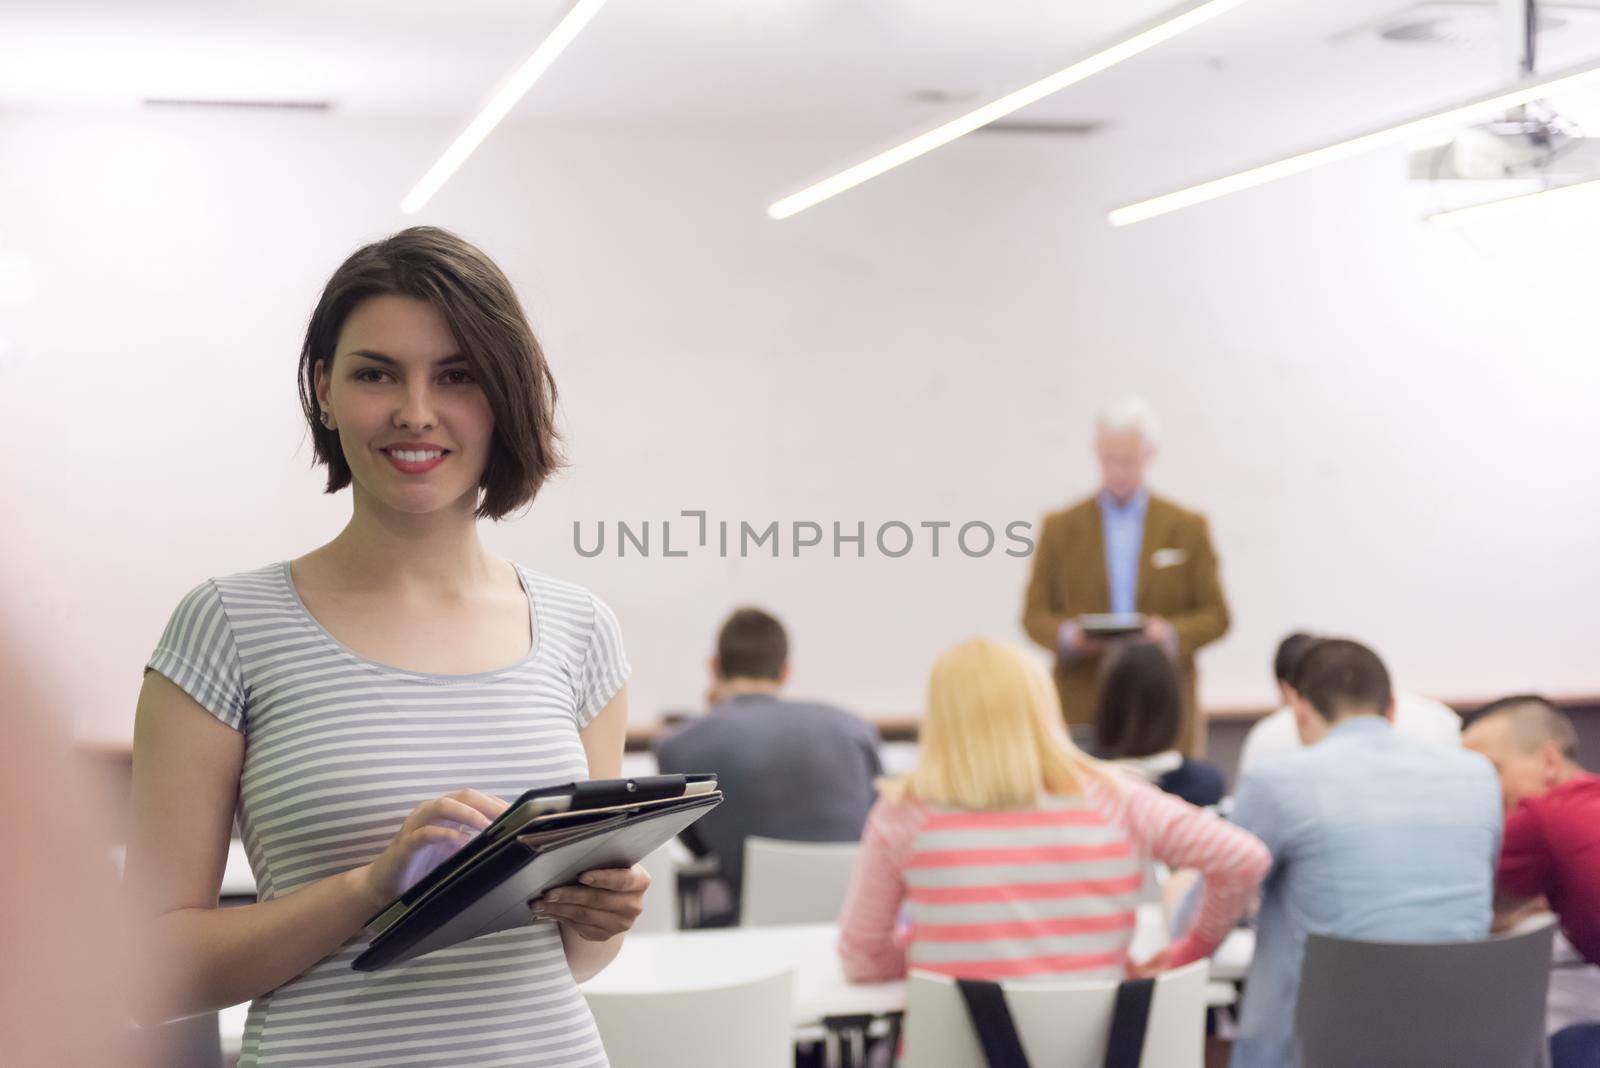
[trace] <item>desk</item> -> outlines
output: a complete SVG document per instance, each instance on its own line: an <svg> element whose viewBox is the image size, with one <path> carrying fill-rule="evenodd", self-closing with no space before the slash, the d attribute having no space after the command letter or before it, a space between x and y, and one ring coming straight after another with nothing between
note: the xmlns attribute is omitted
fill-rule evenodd
<svg viewBox="0 0 1600 1068"><path fill-rule="evenodd" d="M581 985L584 992L631 993L726 985L766 976L786 966L795 969L795 1023L797 1028L818 1025L824 1016L864 1014L881 1015L905 1008L905 981L854 985L845 980L836 950L838 925L829 923L773 927L700 929L628 936L616 958L601 974Z"/></svg>
<svg viewBox="0 0 1600 1068"><path fill-rule="evenodd" d="M837 924L817 924L766 928L729 928L629 934L617 958L601 974L581 985L584 991L625 993L728 984L771 974L776 968L793 967L796 972L794 1023L797 1031L816 1029L824 1016L881 1015L905 1009L905 982L850 984L844 977L836 954ZM1232 1005L1237 997L1231 982L1244 978L1254 947L1254 931L1235 929L1215 954L1206 998L1211 1006ZM1134 945L1136 958L1149 954L1164 942L1158 906L1141 906ZM222 1010L220 1023L224 1052L237 1053L241 1045L246 1004Z"/></svg>
<svg viewBox="0 0 1600 1068"><path fill-rule="evenodd" d="M581 986L585 992L630 993L724 985L766 976L781 968L792 967L796 971L794 1021L797 1030L814 1028L824 1016L880 1015L905 1009L905 982L851 984L844 977L835 948L838 931L836 923L776 927L712 929L629 935L616 959L602 973ZM1232 1004L1237 997L1230 980L1242 975L1254 945L1251 931L1235 931L1221 949L1206 996L1212 1006ZM1135 937L1136 957L1152 952L1166 940L1160 928L1159 906L1140 907L1140 927Z"/></svg>

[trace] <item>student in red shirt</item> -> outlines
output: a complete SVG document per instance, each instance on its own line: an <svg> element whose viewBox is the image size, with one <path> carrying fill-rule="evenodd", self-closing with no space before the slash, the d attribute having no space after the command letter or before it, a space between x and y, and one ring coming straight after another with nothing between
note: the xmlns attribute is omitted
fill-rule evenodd
<svg viewBox="0 0 1600 1068"><path fill-rule="evenodd" d="M1482 709L1463 734L1463 744L1489 758L1499 773L1506 807L1502 849L1496 875L1496 920L1543 897L1560 919L1566 939L1589 961L1600 965L1600 776L1587 772L1578 764L1577 737L1571 721L1547 701L1532 695L1504 698Z"/></svg>

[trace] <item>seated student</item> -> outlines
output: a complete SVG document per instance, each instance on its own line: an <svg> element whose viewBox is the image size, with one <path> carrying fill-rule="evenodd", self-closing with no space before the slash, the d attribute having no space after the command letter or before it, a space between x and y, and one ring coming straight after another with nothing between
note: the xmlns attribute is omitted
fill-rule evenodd
<svg viewBox="0 0 1600 1068"><path fill-rule="evenodd" d="M692 850L717 856L732 904L731 915L719 917L724 922L737 915L744 842L749 835L809 842L852 842L859 839L867 813L875 798L874 780L882 771L877 728L852 714L828 705L784 699L778 694L788 677L788 638L779 620L757 608L735 610L721 628L710 667L715 682L708 696L709 713L662 738L655 747L661 773L714 772L728 801L703 817L684 838Z"/></svg>
<svg viewBox="0 0 1600 1068"><path fill-rule="evenodd" d="M931 671L916 770L882 785L862 841L862 849L840 920L839 952L846 977L855 982L900 979L912 967L969 979L1079 977L1116 980L1124 977L1145 865L1154 857L1176 868L1196 868L1205 874L1205 890L1192 931L1135 971L1150 974L1210 955L1248 905L1269 862L1261 842L1209 814L1081 752L1065 733L1055 688L1043 667L1019 648L977 637L944 652ZM904 906L910 929L897 931Z"/></svg>
<svg viewBox="0 0 1600 1068"><path fill-rule="evenodd" d="M1588 963L1553 969L1551 979L1551 1013L1576 1026L1551 1040L1558 1055L1566 1047L1583 1045L1583 1055L1572 1054L1572 1063L1600 1064L1600 1004L1592 1001L1596 982L1594 965L1600 965L1600 776L1587 772L1578 764L1577 735L1570 720L1546 700L1531 694L1498 699L1477 713L1463 734L1463 744L1489 758L1499 774L1506 814L1502 847L1496 872L1496 926L1512 922L1529 904L1546 902L1559 918L1565 939ZM1586 1012L1575 1014L1561 1001L1576 1001L1575 994L1591 1001Z"/></svg>
<svg viewBox="0 0 1600 1068"><path fill-rule="evenodd" d="M1291 680L1298 662L1317 641L1312 635L1296 632L1280 641L1274 659L1275 676L1282 703L1276 711L1257 721L1248 732L1241 750L1236 776L1236 782L1263 760L1299 750L1302 746L1292 706L1294 692ZM1460 744L1461 717L1448 706L1433 699L1405 692L1396 692L1393 728L1399 736L1434 744L1452 746Z"/></svg>
<svg viewBox="0 0 1600 1068"><path fill-rule="evenodd" d="M1386 668L1370 649L1348 640L1323 640L1304 655L1294 673L1291 703L1305 749L1265 762L1246 773L1236 793L1232 821L1260 837L1272 851L1273 865L1263 888L1255 952L1247 977L1239 1031L1231 1062L1234 1068L1283 1068L1289 1061L1301 966L1308 932L1368 940L1419 942L1480 939L1488 935L1492 910L1491 875L1501 830L1500 791L1490 764L1475 752L1406 740L1392 726L1394 701Z"/></svg>
<svg viewBox="0 0 1600 1068"><path fill-rule="evenodd" d="M1118 766L1197 806L1216 805L1224 795L1226 783L1221 770L1207 762L1187 759L1176 747L1181 725L1181 699L1177 672L1167 652L1151 642L1130 643L1114 653L1101 686L1095 721L1097 755L1115 761Z"/></svg>
<svg viewBox="0 0 1600 1068"><path fill-rule="evenodd" d="M1544 898L1559 917L1566 937L1587 960L1600 965L1600 776L1585 771L1577 762L1577 736L1571 721L1542 697L1527 695L1496 700L1476 714L1463 737L1463 745L1489 758L1499 775L1505 812L1503 843L1496 874L1496 913L1502 917L1518 912L1531 901Z"/></svg>

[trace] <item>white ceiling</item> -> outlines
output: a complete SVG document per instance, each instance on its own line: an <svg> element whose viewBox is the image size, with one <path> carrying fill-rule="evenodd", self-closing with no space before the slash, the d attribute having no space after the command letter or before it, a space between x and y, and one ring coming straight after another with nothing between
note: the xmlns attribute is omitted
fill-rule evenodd
<svg viewBox="0 0 1600 1068"><path fill-rule="evenodd" d="M518 116L560 121L758 127L781 132L860 132L868 148L967 108L963 102L932 103L913 97L917 90L936 90L977 100L1031 81L1172 6L1163 0L612 0L523 103ZM564 0L0 0L0 108L130 108L146 97L330 100L340 114L465 117L566 9ZM1109 132L1241 150L1296 147L1487 88L1506 77L1497 49L1398 44L1343 32L1411 6L1411 0L1252 0L1200 29L1029 109L1019 120L1102 120ZM1548 47L1546 67L1600 53L1596 34Z"/></svg>

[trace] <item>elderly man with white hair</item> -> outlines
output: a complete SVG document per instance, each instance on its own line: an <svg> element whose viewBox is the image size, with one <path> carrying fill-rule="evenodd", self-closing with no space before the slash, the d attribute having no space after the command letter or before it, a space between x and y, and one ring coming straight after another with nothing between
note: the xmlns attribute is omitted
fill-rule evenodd
<svg viewBox="0 0 1600 1068"><path fill-rule="evenodd" d="M1123 638L1107 638L1097 632L1118 626L1118 620L1085 620L1093 616L1142 614L1142 636L1163 646L1175 660L1183 685L1183 726L1177 743L1184 754L1199 756L1203 747L1197 708L1194 662L1195 651L1226 633L1230 619L1218 576L1218 566L1204 516L1148 492L1144 483L1146 469L1157 449L1158 431L1153 413L1145 401L1130 396L1104 409L1097 422L1096 447L1103 483L1096 495L1043 518L1026 597L1023 625L1033 640L1056 654L1055 678L1068 724L1092 724L1104 659Z"/></svg>

